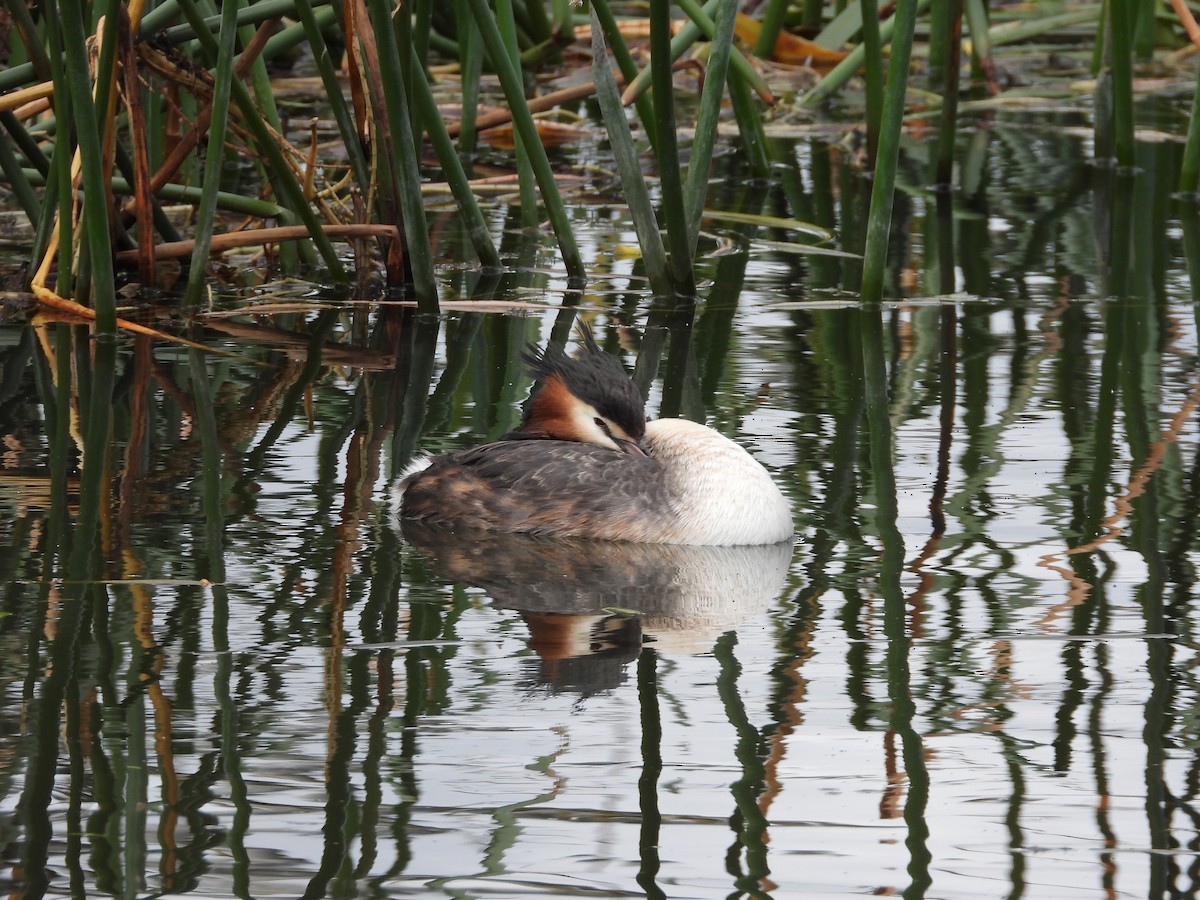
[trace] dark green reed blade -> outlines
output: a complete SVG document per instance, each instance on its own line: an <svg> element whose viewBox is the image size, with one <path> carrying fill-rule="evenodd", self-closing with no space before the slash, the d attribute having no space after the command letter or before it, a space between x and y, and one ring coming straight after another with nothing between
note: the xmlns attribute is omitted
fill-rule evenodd
<svg viewBox="0 0 1200 900"><path fill-rule="evenodd" d="M591 14L594 81L602 118L608 133L618 172L641 248L643 261L652 291L657 296L672 296L674 291L662 238L636 149L626 121L626 116L615 81L610 70L603 31L593 9Z"/></svg>
<svg viewBox="0 0 1200 900"><path fill-rule="evenodd" d="M788 0L768 0L761 21L760 31L753 48L753 54L760 58L769 60L773 58L775 45L781 32L788 9L789 4ZM718 16L722 15L722 10L718 10Z"/></svg>
<svg viewBox="0 0 1200 900"><path fill-rule="evenodd" d="M552 169L525 97L521 76L509 59L496 22L490 11L486 0L469 0L474 19L479 26L489 56L498 76L513 117L514 130L521 135L540 188L543 202L560 247L569 279L582 281L586 274L566 210L557 187Z"/></svg>
<svg viewBox="0 0 1200 900"><path fill-rule="evenodd" d="M869 303L879 302L882 297L894 196L895 178L898 164L909 64L918 9L918 0L898 0L894 17L895 22L880 131L880 142L873 181L863 266L862 299Z"/></svg>
<svg viewBox="0 0 1200 900"><path fill-rule="evenodd" d="M670 52L670 0L650 0L651 66L654 71L653 97L658 116L658 160L663 218L671 279L676 293L691 297L695 292L695 280L693 274L688 212L683 193L676 129L674 91Z"/></svg>
<svg viewBox="0 0 1200 900"><path fill-rule="evenodd" d="M770 162L762 116L755 102L755 97L750 85L735 68L729 74L728 83L731 104L737 121L747 164L758 178L766 176L770 167Z"/></svg>
<svg viewBox="0 0 1200 900"><path fill-rule="evenodd" d="M47 80L51 78L51 65L43 43L39 38L39 31L31 16L29 5L21 0L4 0L4 7L8 12L27 56L39 80Z"/></svg>
<svg viewBox="0 0 1200 900"><path fill-rule="evenodd" d="M258 150L264 157L263 164L270 173L273 186L282 204L307 227L317 250L329 270L330 277L339 282L346 280L346 274L334 246L317 219L293 171L245 85L237 78L231 80L232 99L237 105ZM207 57L216 60L216 41L203 26L204 20L192 0L177 0L196 32L197 38Z"/></svg>
<svg viewBox="0 0 1200 900"><path fill-rule="evenodd" d="M695 132L684 190L689 260L694 260L707 192L709 173L720 121L722 101L724 97L737 12L737 3L725 3L719 9L709 55L707 70L696 120Z"/></svg>
<svg viewBox="0 0 1200 900"><path fill-rule="evenodd" d="M432 27L432 5L430 0L415 0L415 3L405 3L403 9L416 9L412 19L412 49L414 57L422 66L429 56L430 38Z"/></svg>
<svg viewBox="0 0 1200 900"><path fill-rule="evenodd" d="M572 0L552 0L552 34L560 41L573 38L574 17L573 12Z"/></svg>
<svg viewBox="0 0 1200 900"><path fill-rule="evenodd" d="M964 12L970 37L971 54L977 71L986 76L994 72L987 5L983 0L965 0Z"/></svg>
<svg viewBox="0 0 1200 900"><path fill-rule="evenodd" d="M526 29L531 44L536 45L549 42L553 39L550 17L547 13L543 0L528 0L524 2L517 0L520 10L524 13L523 18L528 24Z"/></svg>
<svg viewBox="0 0 1200 900"><path fill-rule="evenodd" d="M412 72L414 102L427 126L427 133L441 165L444 177L455 199L474 250L483 266L497 268L501 266L501 260L462 163L449 136L445 123L438 110L436 102L422 66L415 65Z"/></svg>
<svg viewBox="0 0 1200 900"><path fill-rule="evenodd" d="M283 52L281 48L289 35L295 35L298 42L303 37L303 28L299 25L294 25L273 37L264 48L262 53L253 59L247 76L258 108L262 117L275 134L283 135L283 128L266 62L273 54ZM307 265L316 265L316 255L308 242L287 242L277 248L285 271L296 271L301 257ZM253 40L256 28L254 24L249 23L236 26L241 46L245 46ZM273 172L261 161L256 160L256 166L264 180L272 178Z"/></svg>
<svg viewBox="0 0 1200 900"><path fill-rule="evenodd" d="M947 0L942 6L941 29L931 35L931 41L941 47L938 54L945 60L942 69L942 90L943 104L939 121L939 130L934 175L935 183L947 189L951 186L956 147L959 82L961 63L961 38L963 11L963 0Z"/></svg>
<svg viewBox="0 0 1200 900"><path fill-rule="evenodd" d="M519 197L519 210L522 227L531 232L537 229L538 222L537 197L535 187L536 176L533 171L530 155L526 150L525 140L518 131L514 131L514 154L518 175ZM512 0L495 0L496 12L496 22L505 45L509 61L518 73L522 73L515 18Z"/></svg>
<svg viewBox="0 0 1200 900"><path fill-rule="evenodd" d="M695 19L689 14L690 21L684 24L674 36L671 43L671 61L679 59L688 49L694 46L702 34L701 30ZM638 97L650 87L653 74L651 66L647 65L631 80L627 78L624 92L626 97ZM705 15L715 12L720 0L708 0L704 7ZM687 13L688 7L680 7ZM696 9L694 2L690 8Z"/></svg>
<svg viewBox="0 0 1200 900"><path fill-rule="evenodd" d="M715 33L715 25L711 14L719 8L720 0L715 3L711 1L703 7L692 0L677 0L680 7L689 17L705 38L711 41ZM731 58L730 63L737 74L747 82L760 97L771 98L771 92L764 78L749 62L741 51L735 45L731 50ZM671 45L671 60L677 59L696 39L677 49L676 41L686 32L682 29ZM639 75L639 80L653 70L652 66Z"/></svg>
<svg viewBox="0 0 1200 900"><path fill-rule="evenodd" d="M0 72L0 92L5 92L26 86L37 78L32 63L22 63ZM47 30L53 32L52 28Z"/></svg>
<svg viewBox="0 0 1200 900"><path fill-rule="evenodd" d="M632 83L638 73L636 65L617 23L606 0L593 0L591 6L598 18L613 58L626 84ZM653 149L657 151L657 130L654 126L655 119L653 103L650 94L641 91L633 101L640 121Z"/></svg>
<svg viewBox="0 0 1200 900"><path fill-rule="evenodd" d="M71 226L74 191L71 178L71 152L68 129L63 128L58 134L47 177L47 189L43 198L48 207L57 205L56 216L45 216L35 236L34 254L30 259L30 267L35 268L40 264L54 236L51 229L57 228L57 268L55 290L62 297L73 297L74 263L72 249L73 242ZM61 25L57 5L50 3L44 11L50 54L52 77L56 85L63 85L66 81ZM73 120L70 92L61 90L56 98L58 114L64 116L67 123Z"/></svg>
<svg viewBox="0 0 1200 900"><path fill-rule="evenodd" d="M114 334L116 329L115 299L116 291L108 213L105 203L107 195L101 139L103 126L93 101L92 84L84 25L85 6L78 0L66 0L60 4L64 68L61 74L66 83L56 83L56 94L69 96L76 128L77 149L81 160L84 197L82 220L83 240L91 259L91 297L96 316L97 334ZM115 60L115 54L102 52L115 44L119 10L109 8L101 43L101 59ZM103 453L103 443L93 448L98 455ZM96 397L97 402L103 402L107 411L107 397ZM110 79L101 73L99 81L107 83ZM59 146L56 155L66 150Z"/></svg>
<svg viewBox="0 0 1200 900"><path fill-rule="evenodd" d="M476 126L483 59L480 34L468 7L468 0L454 0L457 16L459 45L461 110L458 137L458 150L464 154L474 153L477 137Z"/></svg>
<svg viewBox="0 0 1200 900"><path fill-rule="evenodd" d="M227 2L222 9L222 25L219 32L216 70L214 75L211 122L208 137L209 151L205 156L201 198L197 211L193 250L185 295L185 305L194 307L199 305L207 280L209 254L213 228L216 218L216 202L224 166L224 149L229 109L230 83L234 76L234 62L237 33L235 25L236 4Z"/></svg>
<svg viewBox="0 0 1200 900"><path fill-rule="evenodd" d="M1200 187L1200 71L1198 71L1196 85L1193 96L1188 123L1187 137L1182 161L1179 185L1180 192L1195 195Z"/></svg>
<svg viewBox="0 0 1200 900"><path fill-rule="evenodd" d="M29 221L36 227L40 220L42 210L41 203L7 139L0 139L0 169Z"/></svg>
<svg viewBox="0 0 1200 900"><path fill-rule="evenodd" d="M370 178L370 167L358 137L353 114L345 98L327 46L322 27L310 0L294 0L296 13L300 19L314 63L320 77L358 189L364 196L369 192Z"/></svg>
<svg viewBox="0 0 1200 900"><path fill-rule="evenodd" d="M874 169L879 145L879 131L881 126L884 88L882 43L878 19L878 8L876 0L861 0L862 20L862 46L864 50L864 77L867 141L867 169ZM907 83L907 71L903 77Z"/></svg>
<svg viewBox="0 0 1200 900"><path fill-rule="evenodd" d="M1124 167L1133 167L1135 154L1132 74L1133 52L1131 33L1134 23L1134 8L1128 0L1108 0L1108 26L1105 33L1109 36L1107 63L1111 73L1112 105L1112 144L1117 165Z"/></svg>
<svg viewBox="0 0 1200 900"><path fill-rule="evenodd" d="M799 105L803 107L811 107L821 102L842 88L864 64L867 49L860 43L839 63L821 78L818 82L800 101ZM897 23L897 16L893 16L880 24L879 31L881 43L886 45L891 39ZM925 12L932 0L917 0L917 14Z"/></svg>
<svg viewBox="0 0 1200 900"><path fill-rule="evenodd" d="M28 162L32 166L43 175L49 172L50 166L49 159L34 138L12 112L3 110L0 114L0 123L12 139L17 148Z"/></svg>
<svg viewBox="0 0 1200 900"><path fill-rule="evenodd" d="M195 39L197 26L190 24L173 25L181 16L187 16L179 0L167 0L147 11L140 21L138 33L143 37L153 34L158 39L171 44L184 43ZM257 24L275 18L295 16L294 0L261 0L255 3L243 6L239 4L237 25ZM215 34L220 27L221 15L213 12L202 19L204 30ZM213 9L210 3L207 8Z"/></svg>
<svg viewBox="0 0 1200 900"><path fill-rule="evenodd" d="M403 15L393 15L392 20L399 60L399 70L403 75L405 87L405 100L408 106L409 120L409 129L413 142L413 153L418 162L419 167L423 152L423 142L422 137L425 131L422 115L412 98L412 71L419 65L423 65L427 55L416 45L420 42L416 32L421 15L419 2L415 15L411 12L412 3L405 4L407 12Z"/></svg>
<svg viewBox="0 0 1200 900"><path fill-rule="evenodd" d="M387 122L392 136L393 159L389 161L396 176L395 186L401 206L407 256L414 282L413 287L419 307L423 312L434 313L438 310L437 290L424 205L420 187L420 166L419 151L412 134L407 93L407 79L402 69L397 35L391 20L389 4L384 0L369 0L368 8L377 41Z"/></svg>

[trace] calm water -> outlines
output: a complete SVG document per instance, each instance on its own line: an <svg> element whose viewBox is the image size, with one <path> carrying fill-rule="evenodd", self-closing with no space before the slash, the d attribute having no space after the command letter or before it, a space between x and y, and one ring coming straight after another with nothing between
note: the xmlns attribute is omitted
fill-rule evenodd
<svg viewBox="0 0 1200 900"><path fill-rule="evenodd" d="M852 303L853 264L777 245L796 236L718 220L708 223L705 300L696 310L650 306L635 264L612 249L636 241L599 194L575 213L596 271L583 295L565 293L553 246L510 239L513 270L493 283L446 263L446 295L497 299L504 312L453 311L435 322L394 307L199 318L193 334L232 358L121 338L116 348L67 325L0 329L1 799L8 893L103 896L726 897L1192 897L1200 877L1200 721L1194 612L1200 477L1195 211L1172 201L1179 145L1143 143L1138 173L1126 177L1089 165L1090 147L1071 117L982 121L965 140L958 192L940 199L920 187L927 147L909 148L891 281L910 299L865 312ZM513 426L530 388L516 357L524 342L569 337L574 304L650 395L650 412L703 418L740 441L772 471L795 505L795 546L735 549L617 547L399 532L387 486L414 450L470 445ZM805 141L789 149L771 186L728 177L713 203L744 212L792 215L853 234L860 186L841 150ZM303 285L229 294L219 306L314 299ZM89 400L112 377L112 413Z"/></svg>

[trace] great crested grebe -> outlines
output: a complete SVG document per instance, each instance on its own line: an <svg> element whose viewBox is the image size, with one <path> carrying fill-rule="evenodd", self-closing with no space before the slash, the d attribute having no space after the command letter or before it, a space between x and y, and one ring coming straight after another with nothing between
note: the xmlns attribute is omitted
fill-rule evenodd
<svg viewBox="0 0 1200 900"><path fill-rule="evenodd" d="M789 540L794 533L789 504L761 464L740 446L707 426L680 418L645 421L643 401L618 360L602 351L586 328L582 353L574 359L555 346L523 356L534 375L543 382L520 429L491 443L417 462L399 480L400 518L433 524L534 535L685 545L766 545Z"/></svg>

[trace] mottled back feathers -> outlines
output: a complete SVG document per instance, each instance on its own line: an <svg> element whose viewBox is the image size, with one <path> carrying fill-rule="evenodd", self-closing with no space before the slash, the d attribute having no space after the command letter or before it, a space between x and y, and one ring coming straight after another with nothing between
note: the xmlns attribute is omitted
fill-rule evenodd
<svg viewBox="0 0 1200 900"><path fill-rule="evenodd" d="M627 455L605 448L576 442L526 439L500 441L434 458L427 468L410 476L401 486L403 518L498 531L636 541L629 524L655 520L661 515L668 500L657 475L658 464L652 459Z"/></svg>

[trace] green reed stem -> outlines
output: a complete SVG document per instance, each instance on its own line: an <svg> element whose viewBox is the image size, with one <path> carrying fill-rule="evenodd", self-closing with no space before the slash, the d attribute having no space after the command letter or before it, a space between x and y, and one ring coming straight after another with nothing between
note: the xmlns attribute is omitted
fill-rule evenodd
<svg viewBox="0 0 1200 900"><path fill-rule="evenodd" d="M308 230L315 246L334 280L344 281L346 276L343 267L331 241L322 229L292 169L272 133L266 124L248 90L240 79L231 79L232 98L241 112L243 120L263 158L263 164L270 175L271 183L282 203L289 211L289 217L298 217ZM195 30L198 41L207 57L215 60L217 56L216 43L211 34L202 27L204 21L192 0L177 0Z"/></svg>
<svg viewBox="0 0 1200 900"><path fill-rule="evenodd" d="M860 5L862 13L862 46L865 52L865 99L867 142L867 169L874 169L879 145L879 134L882 118L884 84L882 43L878 18L878 8L876 0L861 0Z"/></svg>
<svg viewBox="0 0 1200 900"><path fill-rule="evenodd" d="M84 26L85 5L79 0L65 0L59 5L64 57L62 74L67 84L58 83L56 94L69 96L77 131L76 138L81 161L84 198L82 218L83 240L91 258L91 291L97 334L114 334L116 327L115 302L116 289L109 227L101 136L102 127L93 100ZM114 54L103 52L116 42L117 11L110 9L113 14L107 21L101 41L101 58L115 59ZM112 68L98 68L98 79L105 83ZM56 156L67 149L63 144L56 148ZM70 215L59 227L69 228Z"/></svg>
<svg viewBox="0 0 1200 900"><path fill-rule="evenodd" d="M217 63L213 86L212 111L208 142L210 152L206 153L200 202L198 206L193 250L185 295L185 305L198 306L206 283L208 258L216 215L217 194L220 186L224 160L224 148L229 108L230 83L233 77L237 33L235 20L237 7L236 3L226 2L222 10L223 23L219 33Z"/></svg>
<svg viewBox="0 0 1200 900"><path fill-rule="evenodd" d="M895 27L880 132L880 142L872 191L863 266L862 299L867 302L879 302L882 297L894 196L895 177L897 171L909 65L918 10L918 0L898 0L894 17Z"/></svg>
<svg viewBox="0 0 1200 900"><path fill-rule="evenodd" d="M1067 28L1097 22L1101 19L1102 9L1101 5L1092 5L1083 9L1052 15L1038 16L1031 19L1009 22L990 28L988 34L991 47L995 47L1013 43L1020 43ZM1101 35L1097 34L1098 43Z"/></svg>
<svg viewBox="0 0 1200 900"><path fill-rule="evenodd" d="M613 57L626 84L630 84L637 76L638 70L622 34L606 0L593 0L591 7L595 10ZM650 94L641 91L634 99L634 105L652 148L657 152L657 129L653 126L656 121L652 99Z"/></svg>
<svg viewBox="0 0 1200 900"><path fill-rule="evenodd" d="M961 34L963 11L963 0L947 0L943 7L941 30L933 36L934 42L943 48L940 52L944 61L942 68L944 82L942 88L943 104L940 117L935 172L935 180L937 184L948 188L952 183L955 154L957 114L961 60Z"/></svg>
<svg viewBox="0 0 1200 900"><path fill-rule="evenodd" d="M945 40L946 21L950 14L950 0L933 0L930 7L927 28L928 35L925 80L930 91L937 92L944 82L949 49Z"/></svg>
<svg viewBox="0 0 1200 900"><path fill-rule="evenodd" d="M702 32L695 18L689 16L691 20L684 24L674 36L671 43L671 61L679 59L687 50L693 46L701 36ZM648 64L631 80L627 79L624 93L628 96L637 97L650 88L653 73L651 68ZM711 19L711 13L717 9L720 0L709 0L704 7L705 15ZM695 9L694 2L690 8Z"/></svg>
<svg viewBox="0 0 1200 900"><path fill-rule="evenodd" d="M1196 87L1193 96L1188 124L1187 137L1183 157L1179 185L1180 192L1195 195L1200 187L1200 71L1198 71Z"/></svg>
<svg viewBox="0 0 1200 900"><path fill-rule="evenodd" d="M658 296L671 296L674 291L665 250L636 149L626 121L625 113L615 81L607 62L607 51L603 32L593 7L591 15L592 21L593 70L597 97L631 215L641 248L643 260L653 293Z"/></svg>
<svg viewBox="0 0 1200 900"><path fill-rule="evenodd" d="M21 0L4 0L4 7L8 12L28 58L39 80L48 80L51 76L51 65L37 28L30 13L29 6Z"/></svg>
<svg viewBox="0 0 1200 900"><path fill-rule="evenodd" d="M552 24L552 33L554 37L559 38L566 36L573 37L574 15L571 0L552 0L553 19Z"/></svg>
<svg viewBox="0 0 1200 900"><path fill-rule="evenodd" d="M0 139L0 167L20 206L31 223L36 227L40 220L42 211L41 203L29 180L22 169L20 163L7 140Z"/></svg>
<svg viewBox="0 0 1200 900"><path fill-rule="evenodd" d="M694 260L707 192L709 171L714 150L729 66L737 9L737 3L726 3L719 8L715 31L710 49L707 71L696 121L695 133L684 191L689 260Z"/></svg>
<svg viewBox="0 0 1200 900"><path fill-rule="evenodd" d="M32 63L22 63L0 72L0 93L26 86L37 77ZM46 31L52 31L48 27ZM50 57L53 58L53 52Z"/></svg>
<svg viewBox="0 0 1200 900"><path fill-rule="evenodd" d="M650 0L651 64L653 71L653 101L658 114L658 156L663 216L671 278L676 293L691 297L696 292L690 251L689 224L683 193L675 120L674 87L670 55L670 0Z"/></svg>
<svg viewBox="0 0 1200 900"><path fill-rule="evenodd" d="M984 0L965 0L964 7L964 12L971 41L972 56L979 71L984 71L991 65L992 47L990 36L987 8Z"/></svg>
<svg viewBox="0 0 1200 900"><path fill-rule="evenodd" d="M368 190L370 181L370 168L358 137L352 112L345 98L330 56L320 21L310 0L293 0L296 12L303 27L313 60L320 77L358 188L364 193Z"/></svg>
<svg viewBox="0 0 1200 900"><path fill-rule="evenodd" d="M711 41L716 33L716 27L712 15L720 7L711 2L702 7L693 0L677 0L680 7L689 17L707 40ZM770 98L772 94L764 78L736 46L731 49L731 66L762 98ZM676 53L674 41L671 46L672 60L678 58L687 47L694 43L694 38Z"/></svg>
<svg viewBox="0 0 1200 900"><path fill-rule="evenodd" d="M275 95L266 66L267 55L282 52L281 43L291 37L298 43L303 39L303 26L296 24L274 36L261 53L252 61L248 75L254 98L263 118L275 134L282 134L283 128L275 99ZM295 271L302 256L309 265L315 264L316 259L309 242L287 242L279 247L279 255L286 271ZM249 24L238 26L238 34L243 47L253 39L256 26ZM273 173L256 159L256 165L265 180ZM241 7L249 6L252 0L234 0L236 6Z"/></svg>
<svg viewBox="0 0 1200 900"><path fill-rule="evenodd" d="M728 84L731 103L738 125L746 162L756 176L763 177L768 173L770 162L762 116L757 108L751 87L738 71L734 70L729 73Z"/></svg>
<svg viewBox="0 0 1200 900"><path fill-rule="evenodd" d="M788 0L768 0L762 17L760 31L753 48L753 55L763 59L772 59L776 42L780 34L789 5ZM722 13L718 10L718 17Z"/></svg>
<svg viewBox="0 0 1200 900"><path fill-rule="evenodd" d="M458 149L463 155L474 152L477 137L476 124L483 59L479 30L470 14L467 0L454 0L457 15L461 73L461 103L460 126L458 136Z"/></svg>
<svg viewBox="0 0 1200 900"><path fill-rule="evenodd" d="M405 74L402 69L398 38L390 17L390 5L384 0L369 0L368 7L379 51L380 75L383 79L385 112L392 139L393 167L397 181L395 187L402 213L407 259L412 273L414 293L421 311L432 314L438 311L438 298L424 205L420 190L419 152L412 133Z"/></svg>
<svg viewBox="0 0 1200 900"><path fill-rule="evenodd" d="M547 14L545 6L542 0L533 0L521 4L527 26L528 37L533 45L548 41L552 38L550 18Z"/></svg>
<svg viewBox="0 0 1200 900"><path fill-rule="evenodd" d="M1110 41L1108 62L1112 78L1112 111L1113 145L1117 164L1122 167L1133 167L1135 152L1132 77L1132 52L1131 31L1133 24L1133 8L1128 0L1108 0Z"/></svg>
<svg viewBox="0 0 1200 900"><path fill-rule="evenodd" d="M142 37L153 34L168 44L186 43L196 38L197 26L190 24L171 25L180 17L187 15L181 4L181 0L167 0L154 8L147 11L140 21L138 34ZM237 14L237 26L258 24L273 18L292 17L295 13L294 0L261 0L248 6L240 7ZM214 34L220 29L221 15L217 13L204 16L201 20L204 30ZM320 6L329 5L321 2Z"/></svg>
<svg viewBox="0 0 1200 900"><path fill-rule="evenodd" d="M507 56L503 40L486 0L469 0L474 19L479 26L489 57L492 61L513 116L514 130L522 137L541 190L542 200L557 238L569 279L582 281L585 276L585 269L571 228L570 221L555 182L554 175L527 104L520 75Z"/></svg>
<svg viewBox="0 0 1200 900"><path fill-rule="evenodd" d="M44 176L50 168L49 159L35 140L29 133L23 124L9 111L0 112L0 123L9 134L17 148L28 162L32 166Z"/></svg>
<svg viewBox="0 0 1200 900"><path fill-rule="evenodd" d="M1152 57L1156 44L1158 24L1157 23L1158 3L1138 3L1133 9L1136 18L1130 22L1133 26L1133 39L1134 47L1137 57L1141 61L1149 61Z"/></svg>
<svg viewBox="0 0 1200 900"><path fill-rule="evenodd" d="M288 53L301 44L311 45L307 30L301 21L278 30L264 45L261 55L262 60L268 62ZM339 22L336 10L329 6L323 6L313 11L315 20L322 31ZM319 46L324 44L323 37Z"/></svg>
<svg viewBox="0 0 1200 900"><path fill-rule="evenodd" d="M68 297L73 296L74 267L72 249L72 201L74 194L70 172L71 160L69 129L64 129L64 133L58 135L47 175L47 187L44 198L49 207L57 206L57 216L46 216L35 234L34 253L30 261L32 267L36 267L41 261L51 239L51 220L57 228L57 267L55 290L61 296ZM46 31L51 51L49 55L53 80L56 85L66 84L66 76L63 69L62 29L57 4L48 4L45 9ZM56 99L58 114L66 117L65 122L74 121L69 91L59 91Z"/></svg>
<svg viewBox="0 0 1200 900"><path fill-rule="evenodd" d="M838 64L825 75L801 100L799 105L803 107L813 106L840 90L864 64L866 50L863 44L859 44ZM895 15L880 24L879 33L881 44L886 44L891 40L899 17ZM917 0L916 14L924 13L932 0Z"/></svg>
<svg viewBox="0 0 1200 900"><path fill-rule="evenodd" d="M450 138L422 66L415 65L412 72L414 103L427 127L427 133L441 165L444 177L456 201L470 240L481 264L486 267L500 267L502 263L461 161Z"/></svg>
<svg viewBox="0 0 1200 900"><path fill-rule="evenodd" d="M412 38L412 45L413 55L418 65L423 65L429 59L430 37L432 30L432 5L430 0L417 0L411 6L415 7L415 13L413 17ZM405 3L404 8L409 9L411 4Z"/></svg>
<svg viewBox="0 0 1200 900"><path fill-rule="evenodd" d="M817 35L813 42L828 49L836 49L840 48L858 34L862 26L862 11L860 2L855 0L840 11Z"/></svg>
<svg viewBox="0 0 1200 900"><path fill-rule="evenodd" d="M525 149L525 142L519 132L514 132L514 154L517 168L520 204L519 211L523 228L531 231L537 228L538 221L537 197L535 187L535 177L529 155ZM506 47L509 60L518 73L522 72L520 65L520 51L518 47L516 25L512 0L495 0L496 11L495 18Z"/></svg>
<svg viewBox="0 0 1200 900"><path fill-rule="evenodd" d="M393 15L392 20L398 53L399 69L403 76L405 88L405 99L408 105L409 119L409 130L413 140L412 152L419 166L423 151L422 136L425 130L421 115L415 103L412 102L412 74L414 69L424 64L425 55L420 55L419 39L416 35L416 26L414 21L421 18L421 5L418 1L416 14ZM406 3L406 9L411 6Z"/></svg>

